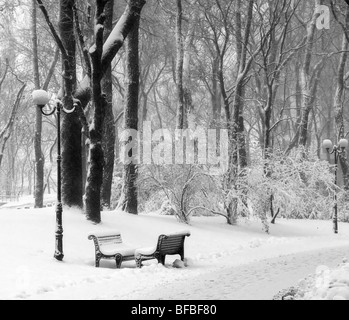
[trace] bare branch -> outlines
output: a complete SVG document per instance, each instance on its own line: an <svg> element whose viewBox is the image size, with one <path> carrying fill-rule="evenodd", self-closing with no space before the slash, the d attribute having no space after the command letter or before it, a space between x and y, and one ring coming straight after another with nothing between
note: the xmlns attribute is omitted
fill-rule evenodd
<svg viewBox="0 0 349 320"><path fill-rule="evenodd" d="M65 61L68 57L68 55L65 47L61 39L51 21L45 6L44 5L42 1L43 0L36 0L43 14L53 36L61 52L64 59Z"/></svg>

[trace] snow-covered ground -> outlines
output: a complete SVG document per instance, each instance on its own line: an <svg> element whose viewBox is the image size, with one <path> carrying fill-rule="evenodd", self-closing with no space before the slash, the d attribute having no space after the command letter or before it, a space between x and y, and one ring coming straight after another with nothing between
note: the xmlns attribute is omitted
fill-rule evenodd
<svg viewBox="0 0 349 320"><path fill-rule="evenodd" d="M53 259L54 247L55 215L54 208L34 209L0 208L0 299L128 299L132 300L159 299L193 300L226 299L270 299L281 290L298 284L298 280L316 272L322 266L335 267L342 262L345 257L349 257L349 224L340 224L340 235L333 235L331 221L307 221L279 220L276 225L271 227L270 235L264 234L260 222L242 222L236 227L228 226L222 217L201 217L193 218L190 226L179 223L174 217L154 214L130 215L120 212L103 212L103 224L96 226L86 221L82 213L76 210L64 210L64 262L60 263ZM86 238L90 232L116 230L121 232L124 242L135 247L147 247L155 245L159 234L188 230L192 233L185 243L186 255L191 261L190 267L175 270L172 265L177 256L167 258L166 268L153 261L146 262L144 268L137 269L134 262L123 262L122 269L116 270L114 262L102 260L100 269L94 268L94 244ZM342 265L339 272L342 278L348 279L348 268ZM302 281L303 288L311 290L309 277L307 282Z"/></svg>

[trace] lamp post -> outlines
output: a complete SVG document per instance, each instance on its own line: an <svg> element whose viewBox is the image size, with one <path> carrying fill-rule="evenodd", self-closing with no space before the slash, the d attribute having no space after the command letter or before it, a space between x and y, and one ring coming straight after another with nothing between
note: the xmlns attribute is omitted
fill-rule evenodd
<svg viewBox="0 0 349 320"><path fill-rule="evenodd" d="M341 154L345 153L345 151L348 147L349 143L347 139L341 139L338 144L339 145L333 145L332 141L330 140L324 140L323 145L324 149L326 149L327 153L330 154L334 154L335 160L335 185L339 184L338 183L338 159ZM333 220L334 230L335 234L338 234L338 210L337 193L335 193L335 200L334 213Z"/></svg>
<svg viewBox="0 0 349 320"><path fill-rule="evenodd" d="M56 106L52 106L49 104L50 100L49 96L47 92L43 90L35 90L32 95L33 99L33 103L39 108L44 116L50 116L56 113L57 117L57 198L56 213L55 252L54 256L58 261L62 261L64 257L63 250L63 228L62 217L63 211L62 200L61 167L62 160L61 151L61 115L62 111L67 114L72 114L76 108L74 104L73 109L69 110L65 108L60 100L56 100ZM46 106L48 106L48 110L44 111Z"/></svg>

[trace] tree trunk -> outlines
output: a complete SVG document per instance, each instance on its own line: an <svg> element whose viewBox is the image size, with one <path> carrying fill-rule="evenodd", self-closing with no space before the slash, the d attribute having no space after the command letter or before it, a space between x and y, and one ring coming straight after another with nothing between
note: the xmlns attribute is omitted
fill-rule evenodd
<svg viewBox="0 0 349 320"><path fill-rule="evenodd" d="M113 111L113 95L112 72L111 68L109 68L102 81L103 91L105 93L107 101L105 115L105 122L103 136L104 165L103 180L101 195L103 207L110 209L111 203L112 187L115 158L115 144L116 140L115 121ZM107 4L105 10L106 16L104 37L105 41L109 36L112 30L114 5L114 0L110 0Z"/></svg>
<svg viewBox="0 0 349 320"><path fill-rule="evenodd" d="M42 151L41 145L42 135L42 114L40 109L36 107L35 139L34 137L35 163L36 168L35 173L36 175L35 180L35 189L34 193L35 203L35 208L43 208L44 194L44 157ZM33 68L35 90L41 89L39 72L38 53L38 48L37 25L37 13L36 0L32 0L32 24L31 28L32 34L33 58Z"/></svg>
<svg viewBox="0 0 349 320"><path fill-rule="evenodd" d="M77 112L69 115L62 114L62 126L61 130L62 144L62 199L64 204L71 207L83 208L82 168L81 131L82 127ZM61 0L60 11L60 22L59 24L60 36L67 53L67 58L63 58L63 67L64 93L63 103L66 109L72 109L73 105L73 95L76 89L76 44L74 30L74 15L73 8L75 4L75 0Z"/></svg>
<svg viewBox="0 0 349 320"><path fill-rule="evenodd" d="M102 71L102 60L104 36L104 27L105 15L104 13L106 2L102 0L97 0L97 5L95 19L95 45L90 49L90 53L92 62L92 92L94 111L93 119L90 128L90 138L91 142L90 147L90 163L87 180L86 189L86 211L87 219L95 223L101 223L101 190L103 181L104 155L102 146L103 134L103 129L106 111L107 102L104 94L102 94L102 80L104 75Z"/></svg>
<svg viewBox="0 0 349 320"><path fill-rule="evenodd" d="M212 103L213 117L211 125L212 128L218 128L218 125L220 125L221 115L221 92L219 89L219 83L218 79L219 69L219 57L217 57L213 60L212 65L212 94L211 99Z"/></svg>
<svg viewBox="0 0 349 320"><path fill-rule="evenodd" d="M233 135L232 133L233 140L236 144L236 151L233 156L235 164L238 165L239 169L243 169L248 166L247 160L246 141L244 119L244 110L246 90L245 87L246 85L245 80L246 70L250 68L247 64L247 55L248 49L247 47L249 42L252 24L254 0L250 0L248 7L247 18L244 36L242 37L242 26L240 22L238 25L236 35L238 58L238 75L236 83L236 89L233 107ZM240 0L236 3L237 9L237 17L241 16L242 9ZM243 46L239 44L243 38ZM240 21L238 17L238 21Z"/></svg>
<svg viewBox="0 0 349 320"><path fill-rule="evenodd" d="M182 28L183 16L182 0L177 0L177 9L176 32L176 43L177 47L176 70L177 94L178 99L177 120L176 129L184 129L185 125L185 119L184 92L183 79L184 57L184 48Z"/></svg>
<svg viewBox="0 0 349 320"><path fill-rule="evenodd" d="M195 11L190 13L191 19L189 22L189 26L188 28L187 35L183 44L183 82L182 80L183 85L184 105L183 109L184 113L184 128L188 128L195 130L193 127L193 119L191 119L191 114L193 113L194 105L193 107L192 88L192 81L191 70L192 66L191 63L192 57L191 48L193 44L195 34L195 30L197 19L198 12L194 9Z"/></svg>
<svg viewBox="0 0 349 320"><path fill-rule="evenodd" d="M125 126L124 124L125 129L129 129L138 130L139 84L140 71L139 68L139 30L140 20L138 19L126 42L127 78L126 102L125 111ZM123 189L119 207L124 211L133 214L138 214L138 195L136 183L138 174L137 173L137 164L133 163L124 164L123 181Z"/></svg>
<svg viewBox="0 0 349 320"><path fill-rule="evenodd" d="M345 28L343 37L342 50L341 56L338 69L337 86L336 94L334 100L334 108L336 116L335 116L338 138L339 140L345 138L344 115L344 103L343 99L345 87L345 68L347 63L348 57L348 41L349 21L349 7L347 7L346 13ZM346 153L340 155L339 159L340 163L343 173L345 187L348 191L349 187L349 165Z"/></svg>
<svg viewBox="0 0 349 320"><path fill-rule="evenodd" d="M309 130L308 130L310 114L313 109L316 100L316 96L320 79L321 74L324 66L324 59L318 63L314 69L311 79L309 79L309 83L305 89L304 94L305 95L304 100L303 113L300 125L299 132L299 146L306 148L307 144Z"/></svg>

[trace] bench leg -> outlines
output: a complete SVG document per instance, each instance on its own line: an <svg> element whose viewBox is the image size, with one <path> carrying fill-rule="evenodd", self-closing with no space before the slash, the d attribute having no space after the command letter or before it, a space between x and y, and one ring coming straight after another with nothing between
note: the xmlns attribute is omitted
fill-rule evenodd
<svg viewBox="0 0 349 320"><path fill-rule="evenodd" d="M166 255L159 255L158 260L158 262L165 266Z"/></svg>
<svg viewBox="0 0 349 320"><path fill-rule="evenodd" d="M142 258L139 254L139 256L136 256L135 259L137 267L138 268L142 268Z"/></svg>
<svg viewBox="0 0 349 320"><path fill-rule="evenodd" d="M96 255L95 263L95 267L98 268L100 267L100 261L102 257L100 255Z"/></svg>
<svg viewBox="0 0 349 320"><path fill-rule="evenodd" d="M180 251L179 255L180 253L181 259L183 262L184 260L184 248Z"/></svg>
<svg viewBox="0 0 349 320"><path fill-rule="evenodd" d="M121 267L121 265L123 260L123 256L120 254L118 254L115 256L116 264L117 269L120 269Z"/></svg>

